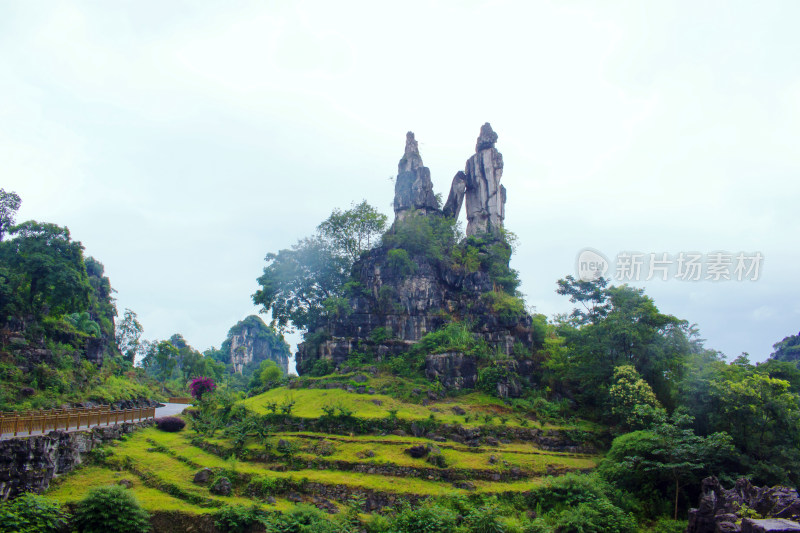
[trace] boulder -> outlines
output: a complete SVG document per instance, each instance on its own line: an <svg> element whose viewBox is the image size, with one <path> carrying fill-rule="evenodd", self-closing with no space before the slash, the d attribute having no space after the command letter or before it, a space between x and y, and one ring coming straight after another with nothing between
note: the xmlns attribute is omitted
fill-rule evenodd
<svg viewBox="0 0 800 533"><path fill-rule="evenodd" d="M196 473L192 481L197 484L204 484L208 482L214 474L213 470L209 468L203 468Z"/></svg>

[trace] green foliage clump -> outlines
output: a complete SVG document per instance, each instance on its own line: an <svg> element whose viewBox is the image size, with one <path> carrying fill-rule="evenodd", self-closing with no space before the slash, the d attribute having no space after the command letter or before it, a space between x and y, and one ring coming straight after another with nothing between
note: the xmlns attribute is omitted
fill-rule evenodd
<svg viewBox="0 0 800 533"><path fill-rule="evenodd" d="M391 521L390 531L398 533L448 533L454 531L457 525L457 514L451 509L435 503L427 503L418 507L405 506Z"/></svg>
<svg viewBox="0 0 800 533"><path fill-rule="evenodd" d="M441 353L451 351L461 352L470 355L484 355L488 353L488 348L484 342L471 332L468 325L462 322L450 322L441 328L427 334L415 345L414 350L422 353L429 354Z"/></svg>
<svg viewBox="0 0 800 533"><path fill-rule="evenodd" d="M44 497L31 493L25 493L13 500L0 503L0 533L56 533L63 530L67 522L67 515L58 504Z"/></svg>
<svg viewBox="0 0 800 533"><path fill-rule="evenodd" d="M490 291L481 296L482 300L487 303L493 312L496 313L503 322L510 323L517 320L526 313L525 306L521 298L513 296L503 291Z"/></svg>
<svg viewBox="0 0 800 533"><path fill-rule="evenodd" d="M400 248L387 251L387 263L389 267L401 277L404 277L414 273L416 270L416 265L410 257L408 252L405 249Z"/></svg>
<svg viewBox="0 0 800 533"><path fill-rule="evenodd" d="M667 415L656 398L649 384L643 380L632 365L623 365L615 368L612 385L609 390L609 419L614 423L622 424L625 428L638 429L643 429L650 426Z"/></svg>
<svg viewBox="0 0 800 533"><path fill-rule="evenodd" d="M258 524L264 524L266 520L266 514L255 505L248 507L241 505L225 505L213 514L214 524L219 530L232 533L243 533L248 531L254 526Z"/></svg>
<svg viewBox="0 0 800 533"><path fill-rule="evenodd" d="M397 221L390 231L382 236L382 245L387 249L404 249L408 254L422 256L432 261L444 262L449 256L458 239L458 233L455 219L448 217L413 213L408 215L402 220Z"/></svg>
<svg viewBox="0 0 800 533"><path fill-rule="evenodd" d="M140 505L132 493L120 485L111 485L92 489L85 498L77 504L74 516L74 523L82 533L105 533L112 531L119 533L142 533L150 530L149 515Z"/></svg>

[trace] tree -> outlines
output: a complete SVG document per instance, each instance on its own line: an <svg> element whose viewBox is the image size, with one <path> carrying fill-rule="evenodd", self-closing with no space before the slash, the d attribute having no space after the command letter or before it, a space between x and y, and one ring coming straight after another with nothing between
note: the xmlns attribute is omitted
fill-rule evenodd
<svg viewBox="0 0 800 533"><path fill-rule="evenodd" d="M648 383L643 380L634 367L630 365L624 365L614 368L614 383L609 390L609 411L610 417L615 423L620 423L627 428L643 429L660 417L665 417L665 413Z"/></svg>
<svg viewBox="0 0 800 533"><path fill-rule="evenodd" d="M52 224L27 221L11 229L9 233L13 238L0 244L0 264L6 264L6 281L14 296L12 301L3 301L7 315L10 311L20 317L30 313L37 317L47 312L57 315L88 310L91 290L83 258L83 247L80 242L71 241L68 229Z"/></svg>
<svg viewBox="0 0 800 533"><path fill-rule="evenodd" d="M117 345L125 360L134 365L136 361L137 355L143 355L141 339L143 329L137 318L136 313L126 307L123 316L123 320L118 323L116 329L116 337Z"/></svg>
<svg viewBox="0 0 800 533"><path fill-rule="evenodd" d="M363 252L370 249L375 238L381 235L385 229L387 217L378 211L364 200L347 211L335 209L328 218L317 227L320 235L332 243L333 247L348 258L351 263L358 259Z"/></svg>
<svg viewBox="0 0 800 533"><path fill-rule="evenodd" d="M291 249L280 250L277 254L269 253L266 257L267 264L261 277L257 280L261 287L253 296L253 303L262 305L262 313L271 312L273 324L282 332L287 331L290 323L295 328L310 330L322 322L325 317L325 300L338 296L348 276L350 263L348 258L337 254L329 243L318 237L302 239Z"/></svg>
<svg viewBox="0 0 800 533"><path fill-rule="evenodd" d="M790 361L800 365L800 333L785 337L783 340L773 345L774 351L770 356L770 358L782 361Z"/></svg>
<svg viewBox="0 0 800 533"><path fill-rule="evenodd" d="M270 386L268 385L279 383L283 376L283 372L273 360L265 360L260 363L259 368L253 377L258 379L258 384L262 386Z"/></svg>
<svg viewBox="0 0 800 533"><path fill-rule="evenodd" d="M651 298L645 295L643 290L630 287L626 285L605 287L605 281L577 282L569 277L559 281L559 292L585 304L585 311L577 309L559 325L558 332L565 340L570 352L561 365L565 372L564 376L587 402L599 405L605 399L615 366L632 365L653 390L660 403L669 409L675 406L677 386L683 376L686 358L694 349L688 338L690 330L687 322L660 312Z"/></svg>
<svg viewBox="0 0 800 533"><path fill-rule="evenodd" d="M158 342L153 342L149 344L148 351L141 365L153 375L159 377L163 383L170 378L178 362L179 350L169 341L162 341Z"/></svg>
<svg viewBox="0 0 800 533"><path fill-rule="evenodd" d="M729 377L722 376L712 383L710 394L715 406L710 419L715 430L729 432L739 450L747 456L747 467L759 482L771 484L800 482L800 453L796 447L800 439L800 397L790 391L790 383L758 372L751 366L729 372Z"/></svg>
<svg viewBox="0 0 800 533"><path fill-rule="evenodd" d="M682 413L675 413L670 422L665 421L652 429L629 433L615 439L600 469L601 475L623 488L631 490L636 493L646 494L649 489L663 490L671 485L673 493L673 516L677 519L680 490L684 487L696 482L706 475L719 472L723 463L736 454L730 436L725 433L715 433L706 437L697 436L691 428L692 418Z"/></svg>
<svg viewBox="0 0 800 533"><path fill-rule="evenodd" d="M570 316L580 324L594 323L606 316L610 309L607 292L608 280L602 277L592 281L576 280L571 274L557 281L558 286L557 293L561 295L568 295L571 303L580 303L583 309L575 308Z"/></svg>
<svg viewBox="0 0 800 533"><path fill-rule="evenodd" d="M0 188L0 241L2 241L5 235L14 224L16 214L21 204L21 198L14 192L6 192L4 189Z"/></svg>

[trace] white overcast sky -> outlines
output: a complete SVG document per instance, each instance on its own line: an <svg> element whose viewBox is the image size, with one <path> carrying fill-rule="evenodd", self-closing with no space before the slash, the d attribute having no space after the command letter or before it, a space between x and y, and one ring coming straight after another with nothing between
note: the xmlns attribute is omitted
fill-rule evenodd
<svg viewBox="0 0 800 533"><path fill-rule="evenodd" d="M707 344L733 357L744 351L763 361L774 342L800 330L799 248L800 152L800 3L796 2L296 2L193 2L52 2L7 1L0 3L0 187L17 192L24 200L17 220L35 219L66 225L91 255L104 263L119 305L137 312L150 340L180 332L198 350L222 343L230 326L256 309L250 300L267 253L287 247L309 234L332 210L365 199L390 215L395 171L408 129L415 132L436 190L446 196L453 175L472 153L480 125L489 120L498 134L508 198L506 226L521 238L512 266L519 269L528 303L547 315L568 311L572 304L554 292L557 279L574 272L576 255L589 246L613 258L620 252L762 252L764 260L759 281L641 282L661 310L698 324Z"/></svg>

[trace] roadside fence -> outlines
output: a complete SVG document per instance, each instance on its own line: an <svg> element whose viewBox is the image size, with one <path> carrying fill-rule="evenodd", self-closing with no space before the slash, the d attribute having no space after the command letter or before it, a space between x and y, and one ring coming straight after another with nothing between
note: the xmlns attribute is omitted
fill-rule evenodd
<svg viewBox="0 0 800 533"><path fill-rule="evenodd" d="M62 430L77 429L105 425L114 425L126 422L134 422L155 417L155 407L148 407L119 410L111 410L110 406L99 406L90 408L60 409L17 412L0 412L0 435L11 434L15 436L22 434L30 435L39 431L43 434L48 431L57 429Z"/></svg>

